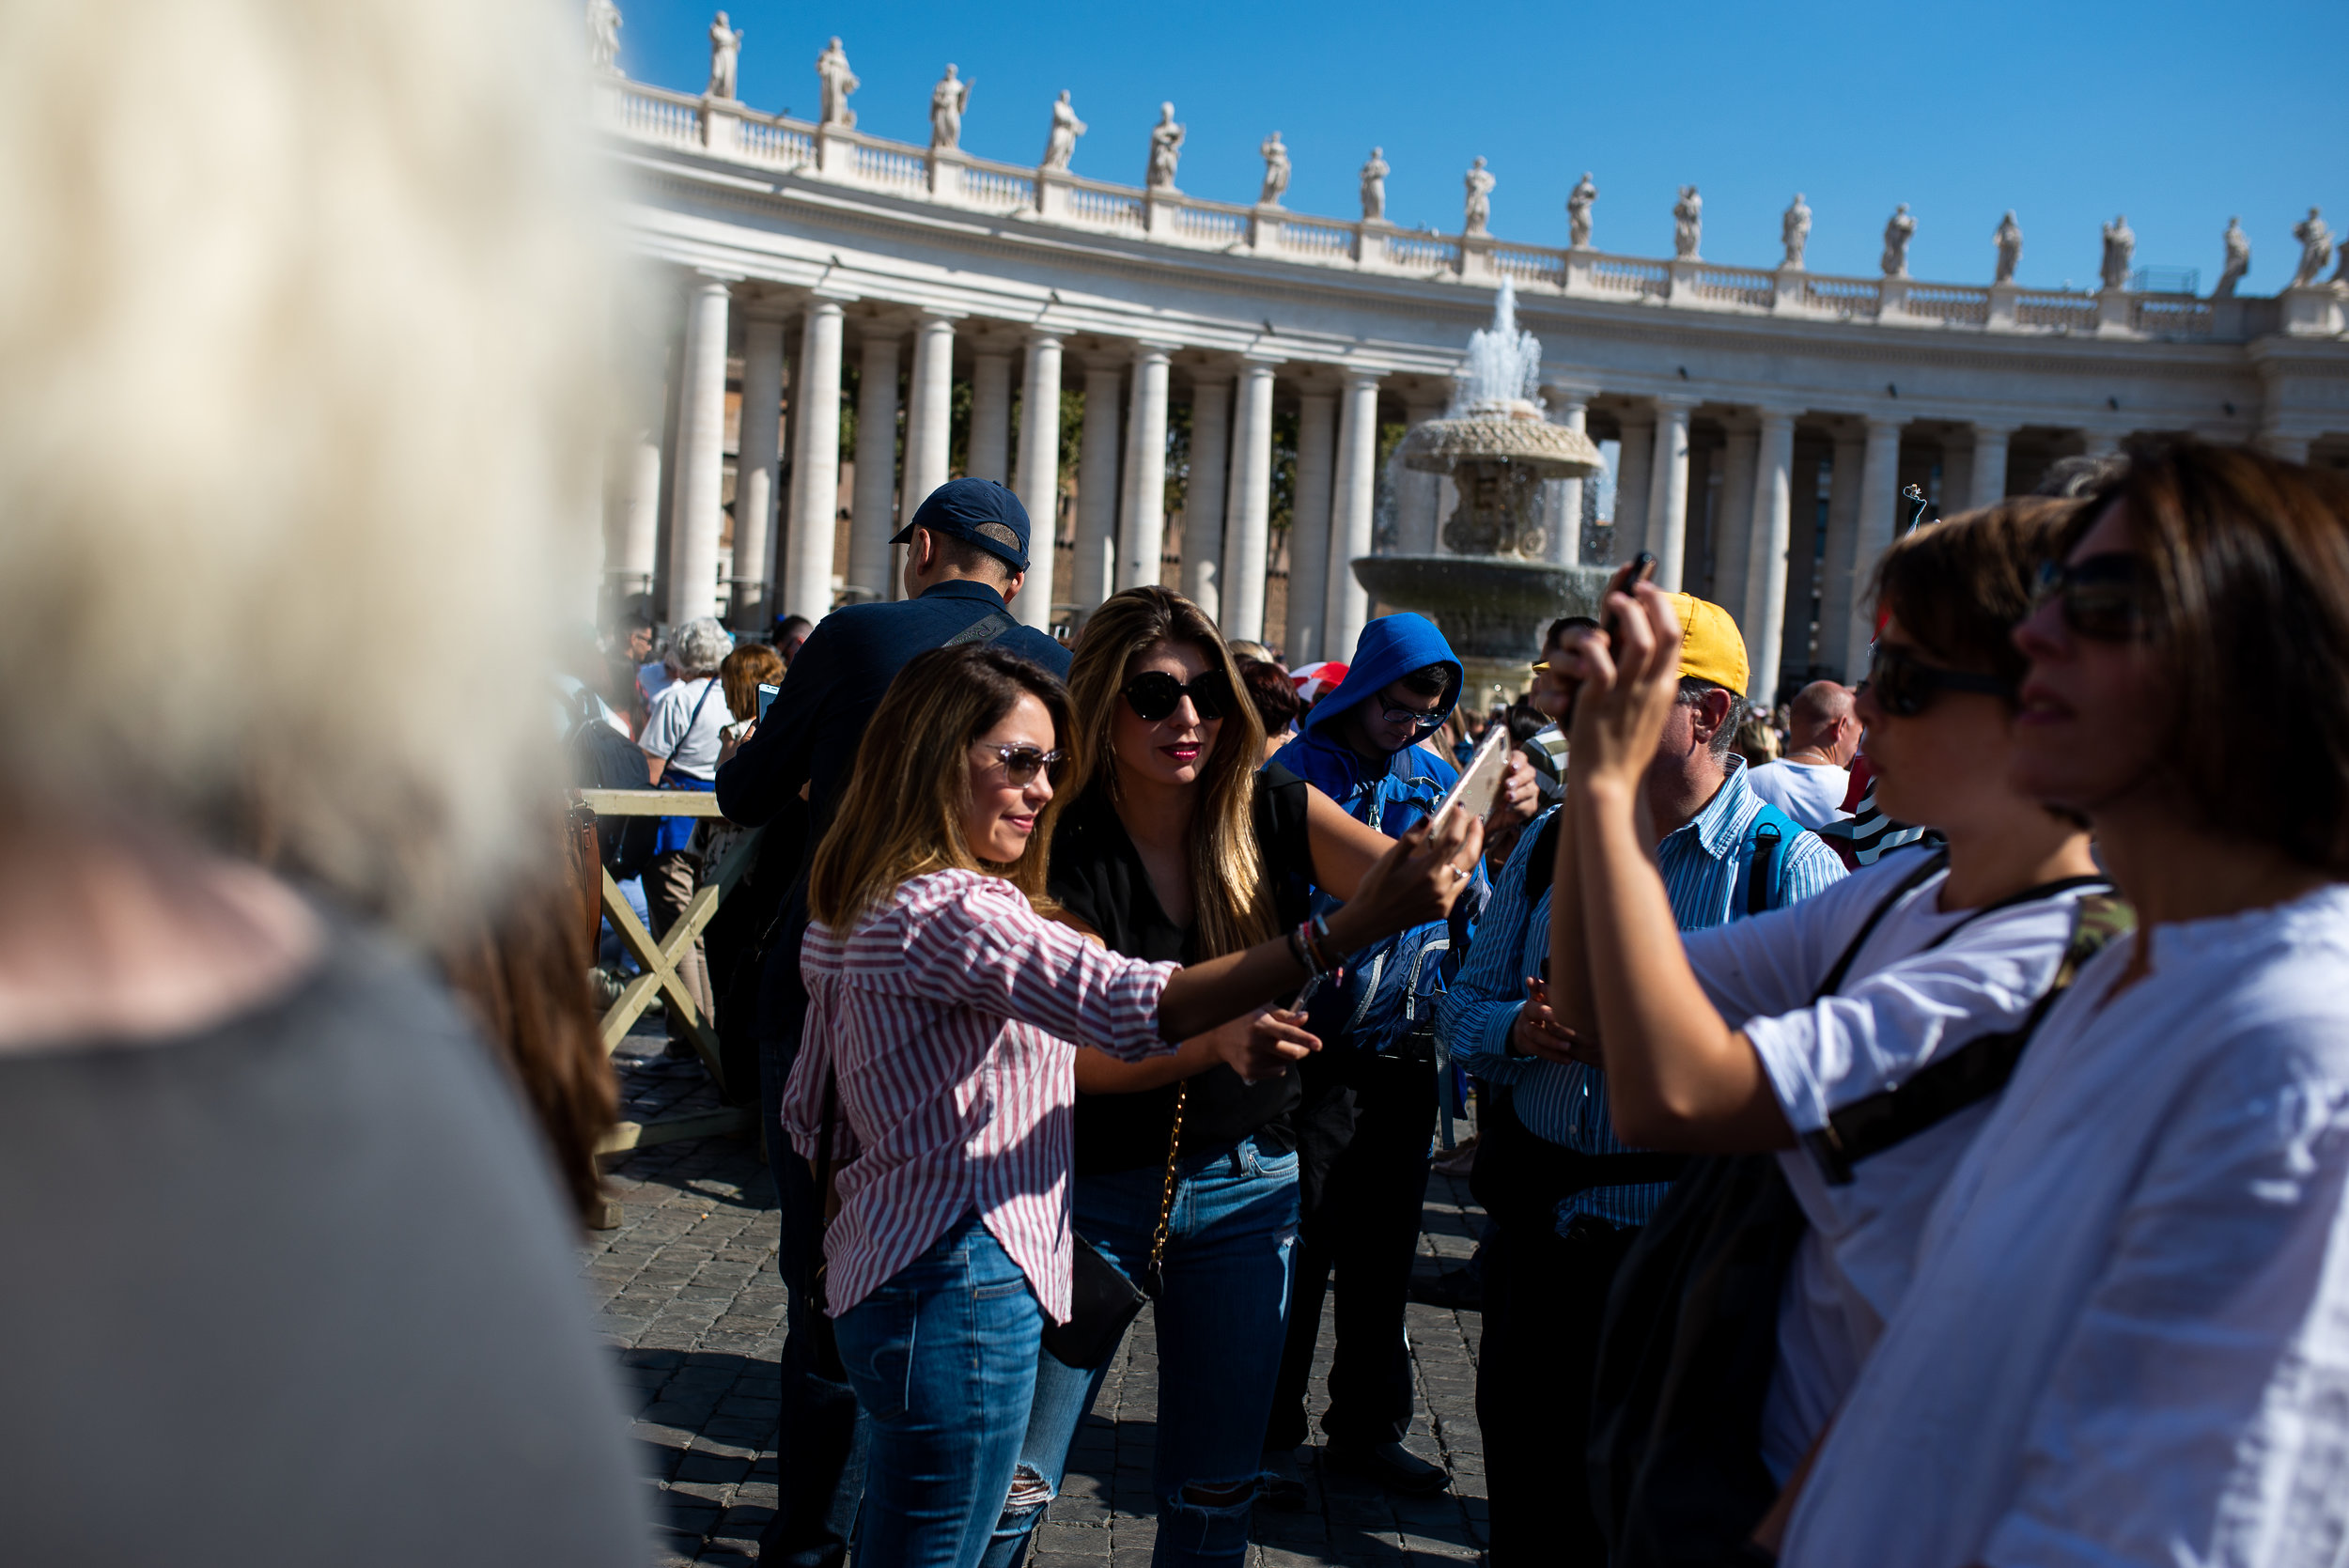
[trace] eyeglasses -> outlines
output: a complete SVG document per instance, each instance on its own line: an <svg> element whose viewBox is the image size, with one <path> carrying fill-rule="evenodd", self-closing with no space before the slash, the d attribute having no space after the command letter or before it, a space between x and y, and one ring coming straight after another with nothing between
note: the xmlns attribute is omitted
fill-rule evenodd
<svg viewBox="0 0 2349 1568"><path fill-rule="evenodd" d="M1033 782L1040 771L1047 771L1051 782L1057 784L1065 768L1067 753L1060 748L1046 752L1026 744L996 744L981 741L973 743L978 749L993 753L999 760L1012 787L1024 787Z"/></svg>
<svg viewBox="0 0 2349 1568"><path fill-rule="evenodd" d="M2065 627L2077 636L2099 642L2128 642L2141 636L2145 623L2148 582L2141 557L2123 552L2106 552L2070 564L2050 560L2040 567L2033 609L2059 601Z"/></svg>
<svg viewBox="0 0 2349 1568"><path fill-rule="evenodd" d="M2012 700L2016 692L2013 683L1995 675L1949 670L1925 664L1902 647L1878 642L1873 645L1866 687L1885 712L1900 717L1914 717L1925 711L1938 691L1956 691L1987 694Z"/></svg>
<svg viewBox="0 0 2349 1568"><path fill-rule="evenodd" d="M1441 706L1434 710L1420 710L1403 706L1382 700L1380 709L1383 718L1388 723L1408 726L1416 732L1428 733L1441 726L1444 715Z"/></svg>
<svg viewBox="0 0 2349 1568"><path fill-rule="evenodd" d="M1136 716L1147 722L1158 722L1174 714L1184 697L1189 697L1201 722L1214 722L1226 716L1234 707L1234 692L1226 673L1211 669L1186 685L1165 671L1147 671L1136 676L1123 688L1122 694Z"/></svg>

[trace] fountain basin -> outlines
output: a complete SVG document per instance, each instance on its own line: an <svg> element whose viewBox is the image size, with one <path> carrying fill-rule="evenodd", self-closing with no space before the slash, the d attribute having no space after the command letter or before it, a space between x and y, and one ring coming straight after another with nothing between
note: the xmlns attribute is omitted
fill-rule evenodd
<svg viewBox="0 0 2349 1568"><path fill-rule="evenodd" d="M1529 664L1539 656L1541 634L1552 619L1572 614L1595 615L1610 575L1608 567L1562 565L1501 555L1393 554L1358 557L1351 564L1356 578L1377 602L1420 612L1437 623L1463 662L1467 694L1475 693L1480 703L1489 700L1488 688L1499 685L1510 698L1529 688Z"/></svg>

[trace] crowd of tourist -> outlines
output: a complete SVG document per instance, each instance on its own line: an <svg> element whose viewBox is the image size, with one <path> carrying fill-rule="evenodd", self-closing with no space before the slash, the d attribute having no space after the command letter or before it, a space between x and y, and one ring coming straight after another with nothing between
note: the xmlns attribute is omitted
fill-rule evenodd
<svg viewBox="0 0 2349 1568"><path fill-rule="evenodd" d="M952 479L905 521L902 597L738 634L623 605L597 644L560 587L605 427L592 333L615 300L591 157L556 119L569 39L527 8L243 0L109 11L29 0L0 66L0 185L17 220L0 309L0 1171L11 1268L0 1299L0 1544L9 1563L632 1564L646 1536L622 1407L574 1276L614 1095L587 991L604 873L670 933L713 879L733 889L680 966L671 1032L756 1109L777 1196L786 1309L775 1560L972 1566L1030 1556L1082 1420L1139 1312L1155 1313L1157 1561L1237 1564L1255 1508L1298 1506L1318 1324L1333 1302L1324 1460L1403 1495L1449 1483L1401 1441L1418 1417L1404 1308L1439 1124L1471 1103L1490 1558L1495 1564L2337 1564L2349 1529L2349 492L2336 476L2243 449L2168 439L1899 537L1854 590L1875 613L1865 681L1759 693L1733 615L1621 569L1597 606L1548 627L1518 691L1476 690L1436 624L1382 614L1339 660L1291 669L1163 586L1113 594L1059 641L1008 613L1041 540L1004 486ZM630 827L563 812L565 783L673 791L677 812ZM1481 736L1511 756L1489 799L1447 806ZM121 441L121 387L143 388L141 440ZM88 82L138 83L91 116Z"/></svg>

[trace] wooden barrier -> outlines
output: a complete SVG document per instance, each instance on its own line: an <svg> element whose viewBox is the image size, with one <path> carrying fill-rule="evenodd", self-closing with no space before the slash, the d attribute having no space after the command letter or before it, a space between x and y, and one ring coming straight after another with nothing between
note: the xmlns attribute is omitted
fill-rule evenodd
<svg viewBox="0 0 2349 1568"><path fill-rule="evenodd" d="M604 1013L600 1025L601 1045L609 1057L658 993L678 1032L691 1043L722 1094L727 1088L713 1022L703 1017L676 967L754 861L765 829L746 832L722 862L715 877L697 888L682 915L658 941L631 908L608 870L601 871L601 908L622 942L644 968ZM599 1154L609 1155L675 1141L750 1130L756 1123L751 1109L729 1106L644 1122L621 1121L599 1146ZM574 797L599 816L673 816L723 819L714 792L649 789L580 789Z"/></svg>

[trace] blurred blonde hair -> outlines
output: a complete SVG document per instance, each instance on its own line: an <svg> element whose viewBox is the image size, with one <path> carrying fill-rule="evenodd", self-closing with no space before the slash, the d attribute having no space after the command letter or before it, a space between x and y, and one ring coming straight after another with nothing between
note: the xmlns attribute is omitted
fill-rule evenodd
<svg viewBox="0 0 2349 1568"><path fill-rule="evenodd" d="M614 302L575 18L537 0L12 0L0 10L0 779L22 798L136 813L251 851L412 931L484 904L524 862L543 862L558 777L543 681L558 610L584 613L595 555L589 520L607 378L599 347Z"/></svg>

